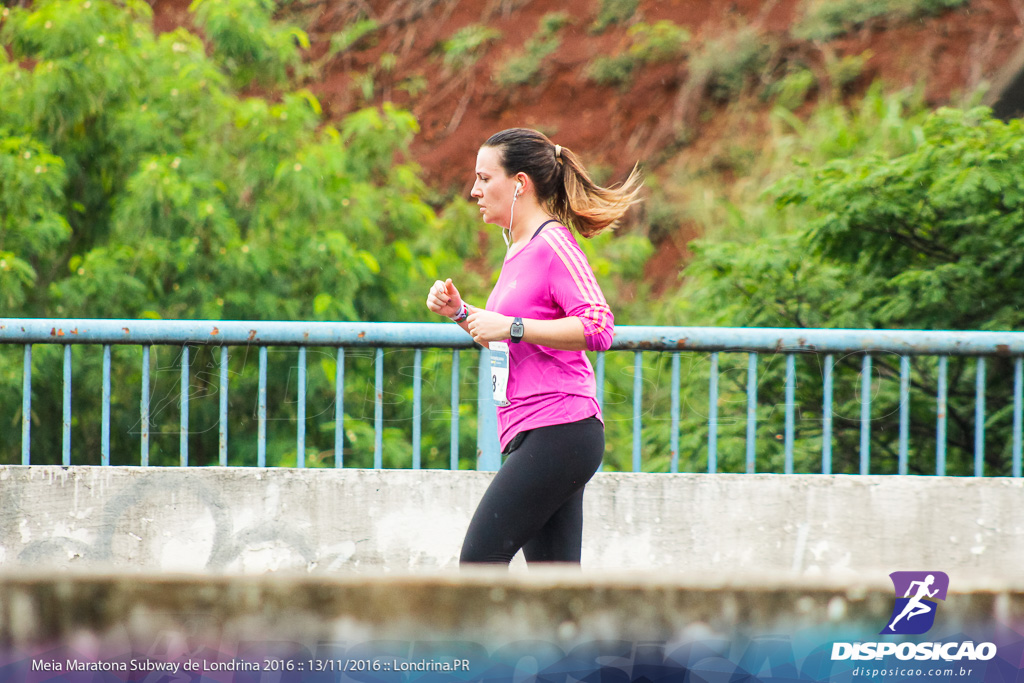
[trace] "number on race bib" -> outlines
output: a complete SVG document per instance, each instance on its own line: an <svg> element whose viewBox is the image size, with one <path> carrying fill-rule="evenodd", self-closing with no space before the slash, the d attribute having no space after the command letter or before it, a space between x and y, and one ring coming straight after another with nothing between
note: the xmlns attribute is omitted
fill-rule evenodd
<svg viewBox="0 0 1024 683"><path fill-rule="evenodd" d="M504 406L511 405L506 395L510 369L509 348L507 343L501 342L489 342L492 386L492 394L495 405Z"/></svg>

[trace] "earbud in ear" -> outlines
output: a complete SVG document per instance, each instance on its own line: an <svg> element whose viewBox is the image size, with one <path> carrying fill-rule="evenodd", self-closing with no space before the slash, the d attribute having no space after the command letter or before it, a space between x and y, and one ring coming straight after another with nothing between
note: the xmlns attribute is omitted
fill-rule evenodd
<svg viewBox="0 0 1024 683"><path fill-rule="evenodd" d="M520 196L523 185L522 181L517 181L516 186L516 196Z"/></svg>

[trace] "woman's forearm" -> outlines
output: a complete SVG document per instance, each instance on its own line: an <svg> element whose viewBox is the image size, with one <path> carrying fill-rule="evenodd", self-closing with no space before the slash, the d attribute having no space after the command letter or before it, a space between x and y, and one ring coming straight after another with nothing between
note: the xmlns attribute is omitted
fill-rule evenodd
<svg viewBox="0 0 1024 683"><path fill-rule="evenodd" d="M587 349L583 323L575 316L551 320L523 319L524 328L523 341L529 343L548 347L553 349L577 351Z"/></svg>

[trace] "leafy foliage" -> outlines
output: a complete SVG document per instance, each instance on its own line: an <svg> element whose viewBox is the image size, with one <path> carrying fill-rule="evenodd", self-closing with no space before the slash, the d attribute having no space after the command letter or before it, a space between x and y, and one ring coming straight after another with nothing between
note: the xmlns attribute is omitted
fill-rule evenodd
<svg viewBox="0 0 1024 683"><path fill-rule="evenodd" d="M1024 261L1018 251L1024 219L1024 196L1018 184L1024 153L1020 121L1005 123L991 118L984 110L961 111L943 108L928 118L923 127L924 141L917 149L892 159L880 154L830 163L812 176L788 183L780 197L782 204L809 205L821 216L809 225L808 244L826 260L848 267L862 283L865 317L874 325L932 329L1012 329L1022 322L1013 291L1024 276Z"/></svg>
<svg viewBox="0 0 1024 683"><path fill-rule="evenodd" d="M777 104L788 109L795 109L805 102L809 93L816 85L815 75L808 69L799 67L794 69L779 80L771 84L767 89L766 95L774 98Z"/></svg>
<svg viewBox="0 0 1024 683"><path fill-rule="evenodd" d="M538 83L542 77L545 60L559 48L560 40L557 34L569 21L568 15L563 12L545 14L540 20L538 31L526 42L523 52L509 59L496 71L494 78L503 87L512 87Z"/></svg>
<svg viewBox="0 0 1024 683"><path fill-rule="evenodd" d="M766 66L772 48L753 26L742 26L704 43L691 55L690 62L691 77L695 82L707 83L707 91L712 98L719 101L726 101L735 97L742 92L751 78L756 75Z"/></svg>
<svg viewBox="0 0 1024 683"><path fill-rule="evenodd" d="M639 4L639 0L601 0L600 7L596 18L591 28L592 32L596 33L600 33L604 31L612 25L617 24L624 23L631 19L637 11Z"/></svg>
<svg viewBox="0 0 1024 683"><path fill-rule="evenodd" d="M190 8L213 47L213 56L223 69L232 75L237 85L244 86L256 79L264 85L278 85L284 83L290 69L294 69L301 64L297 47L308 49L310 44L305 32L296 27L275 23L272 16L275 6L272 0L193 0Z"/></svg>
<svg viewBox="0 0 1024 683"><path fill-rule="evenodd" d="M31 138L5 136L0 129L0 291L4 308L8 310L18 308L25 303L28 293L37 282L39 269L47 267L46 256L66 242L70 235L70 227L61 213L65 175L63 161Z"/></svg>
<svg viewBox="0 0 1024 683"><path fill-rule="evenodd" d="M331 58L352 49L366 41L378 31L380 27L377 21L367 18L362 18L347 25L341 30L331 36L327 57Z"/></svg>
<svg viewBox="0 0 1024 683"><path fill-rule="evenodd" d="M793 29L793 33L797 38L811 40L829 40L845 33L877 17L885 17L901 20L934 15L966 4L967 0L813 0L808 6L803 17Z"/></svg>
<svg viewBox="0 0 1024 683"><path fill-rule="evenodd" d="M474 24L462 28L441 45L444 53L443 62L448 69L466 68L476 63L486 46L501 36L500 31L483 25Z"/></svg>
<svg viewBox="0 0 1024 683"><path fill-rule="evenodd" d="M873 55L872 50L867 50L862 53L855 55L847 55L840 57L826 55L826 67L834 88L841 92L863 75L867 63Z"/></svg>
<svg viewBox="0 0 1024 683"><path fill-rule="evenodd" d="M625 54L618 55L600 55L588 64L586 70L586 75L588 79L599 85L609 86L614 85L620 86L628 84L637 65L636 60Z"/></svg>
<svg viewBox="0 0 1024 683"><path fill-rule="evenodd" d="M596 58L588 65L587 76L596 83L604 85L622 85L628 82L635 68L639 65L678 60L683 57L691 37L687 30L668 20L662 20L653 24L637 23L627 31L631 43L626 50L616 55L603 55Z"/></svg>
<svg viewBox="0 0 1024 683"><path fill-rule="evenodd" d="M943 109L928 115L904 114L895 99L873 98L861 109L862 123L874 121L873 128L825 126L826 139L807 127L801 137L815 141L816 158L832 158L786 176L769 190L778 200L778 232L746 243L708 240L696 245L697 253L675 314L698 323L736 326L988 330L1019 329L1024 320L1015 294L1024 275L1020 251L1024 219L1017 179L1022 171L1021 123L994 121L986 110ZM872 361L870 439L873 471L896 471L899 427L899 359L879 355ZM857 472L859 467L862 358L835 358L834 471ZM965 474L973 471L975 360L950 358L947 472ZM910 381L917 397L910 405L911 441L910 472L935 472L937 359L925 357L912 359ZM795 440L798 466L813 470L821 452L822 364L821 359L797 362L797 405L802 407ZM986 472L1009 472L1010 416L1004 397L1012 395L1012 370L1006 360L989 361L986 379L990 405L1000 405L986 416ZM781 361L772 359L760 376L758 401L768 406L783 406ZM776 462L778 454L770 440L759 440L759 462ZM778 411L758 420L759 428L781 435ZM742 404L744 387L740 380L721 402ZM722 435L743 444L742 418ZM818 114L822 124L843 109Z"/></svg>
<svg viewBox="0 0 1024 683"><path fill-rule="evenodd" d="M0 37L16 61L0 60L0 281L6 317L186 318L276 320L418 320L429 315L422 303L422 286L465 257L474 244L442 239L446 226L426 200L427 190L405 150L418 127L411 114L387 105L357 112L335 126L325 125L318 102L308 91L282 92L275 100L238 95L249 78L264 83L285 79L301 42L292 29L269 21L269 6L203 2L195 6L214 46L210 57L199 39L181 29L155 37L146 3L113 4L104 0L49 1L8 10ZM60 423L60 360L41 347L34 356L33 420L36 425ZM215 426L217 382L199 369L220 363L206 350L191 354L198 386L191 424ZM3 415L20 417L20 350L7 348L0 381ZM97 454L100 419L96 402L75 405L76 442L90 458ZM177 350L154 351L154 396L174 396ZM121 348L126 365L115 368L115 405L138 405L128 390L138 386L139 360ZM232 354L232 398L256 395L251 360L244 352ZM169 463L178 449L155 428L177 410L169 397L154 416L154 463ZM36 429L33 437L34 461L46 462L60 454L60 430ZM75 387L99 387L94 352L75 348ZM295 364L290 354L271 354L270 383L286 389ZM232 435L232 461L247 461L256 426L250 422ZM124 438L138 432L137 409L119 411L112 431ZM332 376L311 383L312 400L333 401ZM309 440L310 452L330 452L334 434L314 434ZM201 426L191 440L199 461L211 457ZM279 417L295 417L295 400L281 396ZM364 367L351 373L348 392L361 390ZM280 445L274 456L287 459L290 448ZM345 430L359 435L356 417ZM475 440L466 421L467 445ZM449 438L441 426L435 440ZM121 449L127 458L138 446Z"/></svg>
<svg viewBox="0 0 1024 683"><path fill-rule="evenodd" d="M473 302L484 297L494 278L462 265L478 248L479 214L473 203L454 199L438 215L407 147L418 126L410 113L388 105L360 110L332 126L324 123L319 102L308 92L282 90L270 98L242 97L252 53L233 46L230 25L209 57L201 40L182 29L155 37L145 3L123 7L101 0L50 1L8 11L1 38L16 60L0 59L0 279L6 316L282 320L435 320L423 305L424 282L453 275ZM308 350L306 464L314 466L373 466L376 362L372 350L345 353L343 453L334 452L336 350ZM191 464L217 463L221 361L218 348L196 347L188 353L189 449ZM151 415L149 463L168 465L178 460L182 348L153 346L149 363ZM37 344L32 354L32 463L58 463L61 451L61 424L62 348ZM230 464L256 464L258 365L256 348L231 347L227 363ZM267 457L270 465L296 464L296 351L271 347L267 364ZM110 448L114 464L138 463L141 427L138 408L142 369L141 348L113 347ZM423 352L422 450L424 467L448 467L451 450L451 351ZM410 466L413 350L384 353L383 458L388 467ZM74 400L71 442L74 463L99 463L101 406L87 394L102 385L100 349L75 345L72 349ZM646 256L645 241L626 238L586 245L602 279L636 278ZM458 447L462 467L474 463L477 424L472 407L479 354L463 351L455 385L460 392ZM20 423L22 348L0 348L0 414L10 431ZM249 46L299 47L289 27L254 22ZM261 57L282 70L252 75L253 84L288 79L292 62L272 55ZM552 42L569 17L555 13L542 19L539 35ZM1 461L18 462L17 439L0 446ZM234 5L208 7L207 23L228 11ZM500 240L492 240L494 263L500 262Z"/></svg>
<svg viewBox="0 0 1024 683"><path fill-rule="evenodd" d="M635 57L645 63L653 63L680 59L685 53L686 47L691 39L690 31L668 20L662 20L653 24L639 23L631 27L627 32L631 39L631 44L628 52Z"/></svg>

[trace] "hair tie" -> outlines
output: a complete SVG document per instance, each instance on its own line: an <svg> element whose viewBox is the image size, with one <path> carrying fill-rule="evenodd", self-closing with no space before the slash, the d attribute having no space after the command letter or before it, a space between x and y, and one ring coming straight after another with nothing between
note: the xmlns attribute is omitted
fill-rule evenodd
<svg viewBox="0 0 1024 683"><path fill-rule="evenodd" d="M555 145L554 152L555 157L558 162L561 163L562 159L561 158L561 153L562 149L560 145Z"/></svg>

